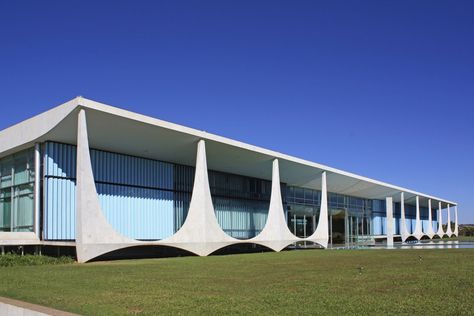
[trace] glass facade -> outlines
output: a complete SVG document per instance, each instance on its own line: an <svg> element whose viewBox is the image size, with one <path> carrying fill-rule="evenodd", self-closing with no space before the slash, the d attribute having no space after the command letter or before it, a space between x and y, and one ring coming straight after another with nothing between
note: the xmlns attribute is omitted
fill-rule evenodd
<svg viewBox="0 0 474 316"><path fill-rule="evenodd" d="M216 216L219 224L226 233L235 238L242 239L247 239L256 236L263 228L265 224L268 212L271 190L271 181L248 177L210 170L208 172L210 190ZM175 188L177 193L175 201L175 205L178 207L175 211L178 219L176 222L176 231L183 224L188 210L192 191L192 185L194 177L194 167L189 166L175 165Z"/></svg>
<svg viewBox="0 0 474 316"><path fill-rule="evenodd" d="M285 194L282 195L284 204L287 211L287 216L286 216L289 229L297 236L302 238L310 236L315 230L318 224L321 199L321 192L317 190L293 186L286 187Z"/></svg>
<svg viewBox="0 0 474 316"><path fill-rule="evenodd" d="M214 171L209 172L209 179L211 194L215 211L219 224L226 233L233 237L241 239L247 239L256 236L264 227L267 217L269 206L271 191L271 181Z"/></svg>
<svg viewBox="0 0 474 316"><path fill-rule="evenodd" d="M176 168L173 164L154 160L91 149L90 154L95 183L101 207L107 220L119 233L131 238L141 240L154 240L166 238L175 232L175 228L181 225L183 209L183 204L179 194L174 188L178 186L175 179L188 181L187 186L192 186L192 178L185 178L175 177ZM76 207L75 203L76 187L76 147L72 145L48 142L43 147L44 172L43 179L44 214L43 219L43 238L47 240L75 240L75 227Z"/></svg>
<svg viewBox="0 0 474 316"><path fill-rule="evenodd" d="M34 225L34 151L35 149L31 148L4 158L0 159L0 231L5 232L32 232Z"/></svg>
<svg viewBox="0 0 474 316"><path fill-rule="evenodd" d="M172 235L183 225L189 209L194 181L194 167L91 149L91 161L100 202L106 218L117 231L128 237L141 240L159 240ZM238 239L248 239L254 237L264 228L267 218L271 195L271 181L212 170L208 170L209 184L217 221L226 233ZM76 149L74 145L47 142L42 145L44 172L42 179L42 237L46 240L75 240L75 223ZM31 232L34 227L34 149L32 148L0 159L0 232ZM334 245L342 244L351 245L365 242L377 236L386 234L386 211L385 200L374 200L328 192L328 206L329 242ZM318 190L288 185L281 182L282 200L288 227L297 237L308 237L315 231L318 225L322 192ZM408 200L405 206L407 228L410 234L415 230L416 208ZM395 234L400 234L400 203L394 203ZM419 207L424 231L429 224L427 208ZM437 211L432 211L433 227L437 229Z"/></svg>
<svg viewBox="0 0 474 316"><path fill-rule="evenodd" d="M329 224L329 242L333 245L343 244L348 245L359 244L372 241L372 222L373 200L329 192L328 194Z"/></svg>
<svg viewBox="0 0 474 316"><path fill-rule="evenodd" d="M194 180L194 167L91 149L91 161L97 190L102 209L109 223L119 232L128 237L141 240L155 240L169 237L181 227L185 220L189 208ZM235 238L247 239L253 237L261 231L266 221L270 201L271 181L208 170L211 194L217 219L223 230ZM76 147L72 145L49 142L44 145L44 157L45 173L43 179L43 191L45 204L43 231L43 235L46 240L73 240L75 236L75 189Z"/></svg>
<svg viewBox="0 0 474 316"><path fill-rule="evenodd" d="M329 226L330 243L335 244L345 244L356 243L371 239L372 205L372 200L328 192ZM321 199L321 191L307 188L288 186L286 192L284 202L286 205L288 227L296 236L304 238L310 236L315 230L318 224Z"/></svg>
<svg viewBox="0 0 474 316"><path fill-rule="evenodd" d="M409 233L413 233L415 229L416 223L416 205L405 203L405 221L407 229ZM401 220L401 204L397 201L394 205L395 230L395 234L400 234ZM429 216L427 207L420 206L420 218L422 225L423 231L427 231L429 223ZM432 215L432 220L433 230L437 232L437 214L436 210L432 209L431 211Z"/></svg>

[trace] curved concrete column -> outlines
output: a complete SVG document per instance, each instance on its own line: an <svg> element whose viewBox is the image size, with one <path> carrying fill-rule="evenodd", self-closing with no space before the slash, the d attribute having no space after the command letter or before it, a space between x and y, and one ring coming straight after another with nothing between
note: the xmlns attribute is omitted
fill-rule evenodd
<svg viewBox="0 0 474 316"><path fill-rule="evenodd" d="M386 212L387 230L387 234L386 232L387 238L387 246L389 247L393 247L394 243L393 237L394 233L394 229L393 210L393 198L391 197L386 197Z"/></svg>
<svg viewBox="0 0 474 316"><path fill-rule="evenodd" d="M436 234L437 235L441 238L443 238L444 234L444 233L442 225L442 209L441 202L439 202L438 205L438 230Z"/></svg>
<svg viewBox="0 0 474 316"><path fill-rule="evenodd" d="M240 242L249 242L262 245L276 251L280 251L292 243L303 240L303 239L297 237L290 231L286 222L284 214L285 214L282 201L279 170L279 164L278 159L274 159L272 167L272 187L269 210L267 220L264 227L260 233L253 238Z"/></svg>
<svg viewBox="0 0 474 316"><path fill-rule="evenodd" d="M210 191L206 157L205 140L199 140L197 148L197 152L195 174L193 190L188 214L183 225L174 235L159 242L159 244L177 247L194 253L201 256L205 256L221 248L241 241L231 237L224 232L217 221L213 205Z"/></svg>
<svg viewBox="0 0 474 316"><path fill-rule="evenodd" d="M179 248L202 256L207 255L220 248L231 244L242 242L227 235L220 227L215 216L210 193L207 171L207 167L204 140L198 143L194 186L187 218L179 231L169 238L160 241L148 242L139 241L125 237L116 231L108 222L102 212L94 180L89 150L87 130L86 115L84 110L80 110L78 117L77 158L76 210L76 248L78 262L83 263L103 254L116 250L133 246L154 245L161 245Z"/></svg>
<svg viewBox="0 0 474 316"><path fill-rule="evenodd" d="M416 196L416 216L415 229L413 233L413 235L416 239L420 240L424 234L423 233L422 229L422 225L420 217L420 211L419 200L419 196Z"/></svg>
<svg viewBox="0 0 474 316"><path fill-rule="evenodd" d="M453 234L451 226L450 210L450 206L451 205L447 204L447 226L446 235L447 233L448 237L451 237Z"/></svg>
<svg viewBox="0 0 474 316"><path fill-rule="evenodd" d="M81 263L86 262L93 258L105 253L121 248L125 245L129 245L139 244L139 242L125 237L116 232L114 228L110 225L101 210L100 204L95 185L90 156L87 129L86 116L85 111L81 109L78 115L77 146L77 160L76 171L77 175L76 186L76 244L77 260Z"/></svg>
<svg viewBox="0 0 474 316"><path fill-rule="evenodd" d="M163 240L148 242L135 240L124 236L117 232L107 220L101 209L99 198L96 189L90 156L87 128L86 113L82 108L78 115L76 205L76 247L78 262L85 262L111 251L134 246L144 246L151 245L176 247L201 256L205 256L221 248L232 244L245 243L256 243L277 251L281 250L290 244L304 239L294 236L289 230L285 219L281 193L278 159L273 160L272 183L272 190L267 221L261 233L252 239L240 240L231 237L224 232L218 223L213 206L208 177L205 144L204 140L198 141L194 185L188 214L182 227L172 236ZM305 240L316 242L327 248L328 234L327 207L326 174L324 171L322 179L322 193L320 221L315 233Z"/></svg>
<svg viewBox="0 0 474 316"><path fill-rule="evenodd" d="M321 202L319 218L318 225L316 229L313 234L305 240L311 241L317 243L327 249L329 237L328 218L328 213L327 190L327 186L326 171L322 172L321 185Z"/></svg>
<svg viewBox="0 0 474 316"><path fill-rule="evenodd" d="M410 235L410 234L407 229L405 217L404 195L404 192L401 192L400 204L401 210L401 218L400 233L402 241L403 242L407 241L406 240Z"/></svg>
<svg viewBox="0 0 474 316"><path fill-rule="evenodd" d="M434 229L433 231L432 218L432 210L431 199L428 199L428 222L429 220L428 228L426 232L426 234L431 240L435 234Z"/></svg>
<svg viewBox="0 0 474 316"><path fill-rule="evenodd" d="M458 210L457 205L454 206L455 212L455 229L453 233L457 238L458 236L458 230L459 232L458 225Z"/></svg>

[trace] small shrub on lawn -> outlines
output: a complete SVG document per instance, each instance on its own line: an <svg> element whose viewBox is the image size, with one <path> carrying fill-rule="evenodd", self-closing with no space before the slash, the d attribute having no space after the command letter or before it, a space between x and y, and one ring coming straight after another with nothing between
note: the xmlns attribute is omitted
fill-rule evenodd
<svg viewBox="0 0 474 316"><path fill-rule="evenodd" d="M58 258L46 256L37 255L33 255L27 254L22 256L17 254L9 253L0 256L0 267L23 266L46 265L62 264L66 264L75 262L73 258L65 256L59 257Z"/></svg>

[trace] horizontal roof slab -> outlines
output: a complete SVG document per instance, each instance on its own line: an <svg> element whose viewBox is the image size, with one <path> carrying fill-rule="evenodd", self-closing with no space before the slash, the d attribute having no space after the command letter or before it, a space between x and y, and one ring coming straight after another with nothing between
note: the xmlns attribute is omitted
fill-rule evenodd
<svg viewBox="0 0 474 316"><path fill-rule="evenodd" d="M409 201L417 195L423 198L420 201L423 206L427 205L428 198L445 203L456 204L449 201L354 174L294 157L186 127L145 116L82 98L77 98L49 111L0 132L0 144L9 136L8 142L0 145L0 157L20 148L30 146L35 142L48 140L72 144L76 144L77 122L77 114L80 107L86 110L90 146L93 148L193 166L195 164L196 144L199 139L206 139L208 167L215 170L271 180L272 160L278 158L280 162L281 181L291 185L320 189L321 173L326 170L328 191L372 199L383 199L388 196L393 196L395 201L399 201L401 191L405 192L405 199ZM433 208L438 205L433 203Z"/></svg>

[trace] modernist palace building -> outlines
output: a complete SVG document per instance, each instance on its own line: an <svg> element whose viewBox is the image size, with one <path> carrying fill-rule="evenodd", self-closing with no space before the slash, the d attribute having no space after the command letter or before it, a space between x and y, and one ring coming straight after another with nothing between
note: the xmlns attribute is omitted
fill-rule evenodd
<svg viewBox="0 0 474 316"><path fill-rule="evenodd" d="M290 247L325 247L364 245L378 241L392 245L395 238L402 241L458 235L457 206L454 202L233 140L138 114L79 97L0 132L0 245L3 250L13 247L75 247L78 262L85 262L126 249L149 251L177 249L201 256L209 255L230 247L247 246L265 248L277 251ZM443 226L443 215L447 220Z"/></svg>

